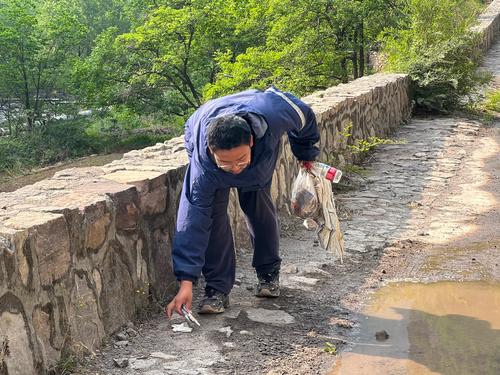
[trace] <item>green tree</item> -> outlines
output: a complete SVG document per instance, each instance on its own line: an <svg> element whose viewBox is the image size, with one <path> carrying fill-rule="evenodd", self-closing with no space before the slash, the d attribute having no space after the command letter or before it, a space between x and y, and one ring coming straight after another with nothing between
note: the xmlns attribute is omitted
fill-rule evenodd
<svg viewBox="0 0 500 375"><path fill-rule="evenodd" d="M263 16L257 11L258 18L252 22L260 22L266 27L264 40L262 44L251 46L243 54L221 53L216 57L219 67L219 71L216 82L205 87L205 94L207 98L229 93L249 87L262 87L274 84L301 95L362 76L366 73L367 49L371 48L381 30L394 24L402 5L402 1L362 0L353 1L329 0L264 0L255 5L265 10Z"/></svg>
<svg viewBox="0 0 500 375"><path fill-rule="evenodd" d="M189 2L171 1L163 1L155 6L147 4L149 12L143 24L134 27L130 33L121 33L117 28L109 29L100 35L90 56L77 67L75 76L80 90L90 101L102 105L125 105L137 112L166 112L182 117L199 106L203 100L202 89L206 84L215 80L217 68L215 57L228 50L232 56L243 52L248 46L262 41L262 28L248 23L249 16L253 11L250 5L254 0L250 2L239 0L194 0Z"/></svg>
<svg viewBox="0 0 500 375"><path fill-rule="evenodd" d="M67 64L75 55L78 44L85 32L85 28L79 21L78 7L75 1L69 0L58 1L52 0L46 0L42 2L11 0L0 0L0 78L0 97L6 98L10 106L15 112L12 117L24 122L26 131L32 131L38 123L46 123L46 115L54 115L58 106L54 100L65 96L65 90L67 79ZM54 103L50 113L43 111Z"/></svg>
<svg viewBox="0 0 500 375"><path fill-rule="evenodd" d="M482 82L483 78L477 71L480 54L476 47L478 37L471 31L471 27L477 22L477 17L482 7L482 3L477 0L443 0L438 2L430 0L409 0L404 12L409 16L402 19L398 27L386 30L382 38L383 45L382 53L387 59L385 70L390 71L409 73L413 83L414 96L418 107L424 110L448 110L458 105L462 97L470 93L476 84Z"/></svg>
<svg viewBox="0 0 500 375"><path fill-rule="evenodd" d="M438 2L430 0L409 0L404 11L407 16L401 18L397 28L390 28L386 30L382 38L384 45L384 52L387 56L387 70L407 72L412 65L419 60L423 53L450 41L462 39L470 33L470 28L477 20L477 16L482 7L480 0L443 0Z"/></svg>

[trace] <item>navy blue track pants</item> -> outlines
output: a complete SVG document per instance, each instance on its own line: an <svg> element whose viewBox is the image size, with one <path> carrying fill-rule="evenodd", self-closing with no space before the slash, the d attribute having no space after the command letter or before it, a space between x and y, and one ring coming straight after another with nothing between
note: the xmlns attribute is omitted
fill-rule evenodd
<svg viewBox="0 0 500 375"><path fill-rule="evenodd" d="M279 255L279 229L276 209L271 197L270 186L256 191L243 192L238 188L238 194L240 206L245 215L246 220L254 250L252 265L256 270L257 274L264 274L279 270L281 259ZM211 288L226 294L230 292L234 284L236 263L233 239L227 209L230 189L221 189L216 192L215 196L212 216L213 220L209 242L205 257L205 263L202 271L206 281L206 288Z"/></svg>

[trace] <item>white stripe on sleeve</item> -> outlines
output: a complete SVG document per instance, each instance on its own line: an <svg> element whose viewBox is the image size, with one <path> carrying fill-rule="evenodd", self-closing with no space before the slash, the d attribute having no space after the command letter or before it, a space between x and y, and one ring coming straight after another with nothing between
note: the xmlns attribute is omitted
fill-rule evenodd
<svg viewBox="0 0 500 375"><path fill-rule="evenodd" d="M289 98L281 92L278 91L272 87L271 87L266 90L266 91L270 91L278 95L286 101L296 112L300 118L301 120L301 130L305 125L306 121L305 116L301 109Z"/></svg>

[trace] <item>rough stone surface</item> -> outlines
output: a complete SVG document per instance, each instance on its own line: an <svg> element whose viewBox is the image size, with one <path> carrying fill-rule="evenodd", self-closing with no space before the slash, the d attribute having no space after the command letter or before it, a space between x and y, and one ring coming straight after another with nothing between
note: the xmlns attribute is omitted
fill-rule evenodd
<svg viewBox="0 0 500 375"><path fill-rule="evenodd" d="M129 364L129 359L127 358L121 358L117 359L113 359L113 362L116 367L120 368L124 368L128 366Z"/></svg>
<svg viewBox="0 0 500 375"><path fill-rule="evenodd" d="M295 322L295 318L289 314L283 311L279 310L271 310L260 308L254 309L256 308L251 308L247 310L247 314L249 319L255 322L267 324L274 324L278 325L285 324L291 324Z"/></svg>
<svg viewBox="0 0 500 375"><path fill-rule="evenodd" d="M162 352L153 352L149 355L153 358L156 358L161 359L167 361L175 360L177 357L172 355L166 354Z"/></svg>
<svg viewBox="0 0 500 375"><path fill-rule="evenodd" d="M33 364L33 355L29 347L29 340L23 316L19 313L14 314L9 312L3 312L0 316L0 331L2 336L8 338L8 345L10 353L4 360L4 364L11 374L31 375L35 373L35 370Z"/></svg>
<svg viewBox="0 0 500 375"><path fill-rule="evenodd" d="M151 358L153 359L134 359L130 360L130 368L133 370L143 370L148 369L152 367L157 363L157 359Z"/></svg>
<svg viewBox="0 0 500 375"><path fill-rule="evenodd" d="M479 48L484 52L488 51L492 45L497 35L500 30L500 1L494 0L488 6L484 12L480 15L479 20L479 24L474 28L476 32L478 32L480 36Z"/></svg>

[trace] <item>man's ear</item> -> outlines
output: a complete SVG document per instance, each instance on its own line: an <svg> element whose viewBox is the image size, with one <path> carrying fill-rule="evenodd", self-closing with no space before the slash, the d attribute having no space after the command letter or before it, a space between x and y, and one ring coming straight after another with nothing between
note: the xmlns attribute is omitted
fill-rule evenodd
<svg viewBox="0 0 500 375"><path fill-rule="evenodd" d="M254 145L253 140L253 135L250 135L250 141L249 146L252 147L253 147L253 143Z"/></svg>

